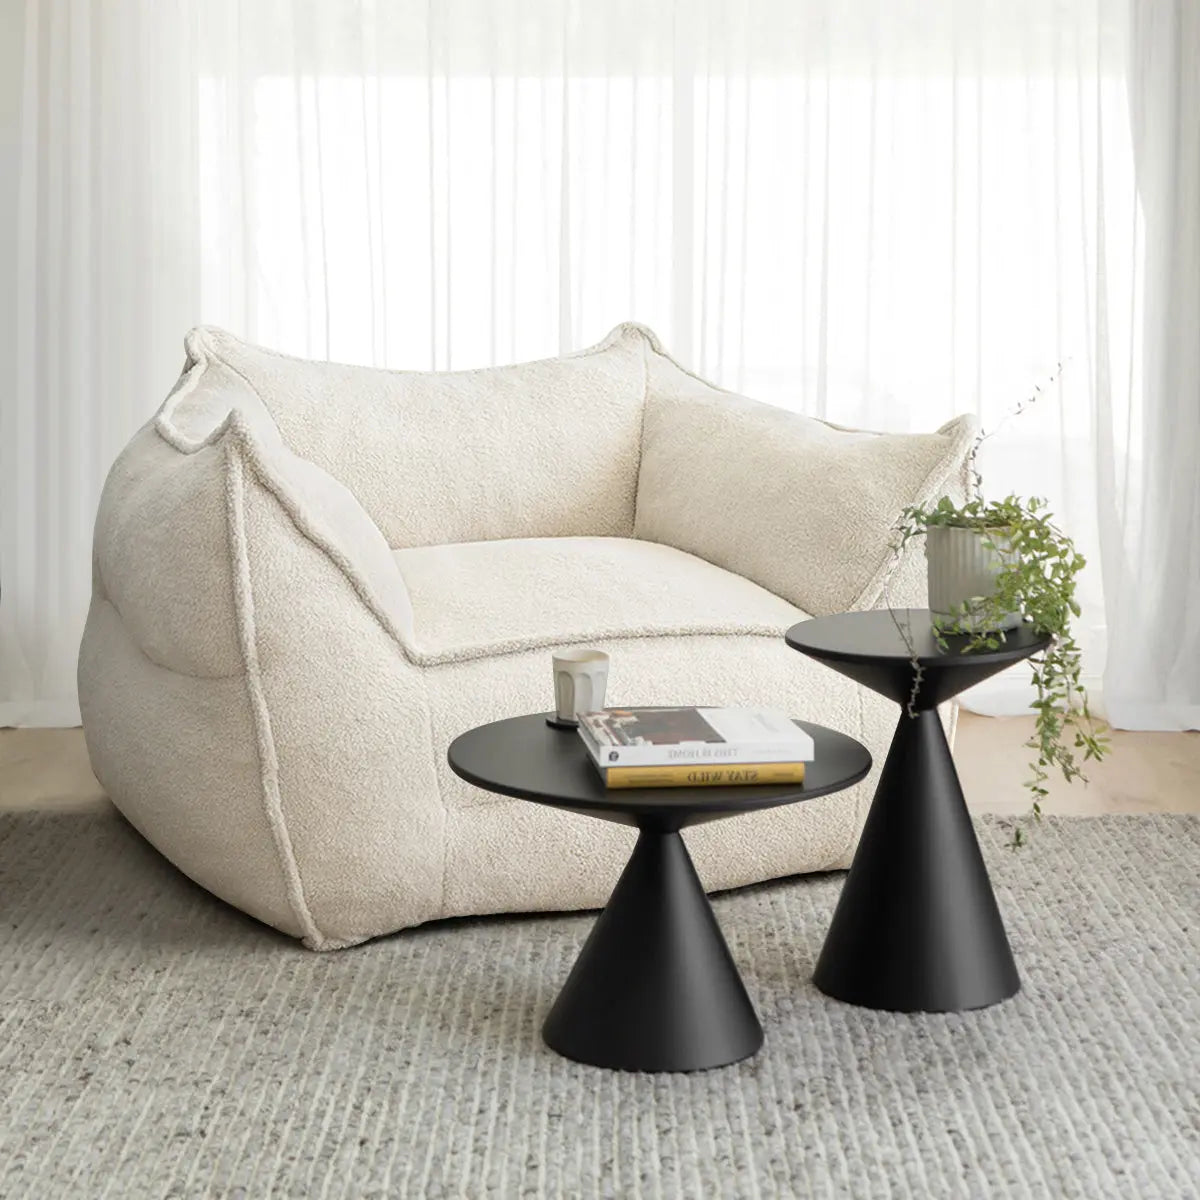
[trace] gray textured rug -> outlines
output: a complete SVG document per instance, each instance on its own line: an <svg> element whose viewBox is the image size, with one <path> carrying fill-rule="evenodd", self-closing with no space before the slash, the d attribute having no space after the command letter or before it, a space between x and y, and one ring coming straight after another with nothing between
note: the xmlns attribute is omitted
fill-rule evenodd
<svg viewBox="0 0 1200 1200"><path fill-rule="evenodd" d="M643 1076L586 1069L555 1056L539 1040L539 1023L590 925L590 915L445 922L344 952L317 956L251 922L188 884L115 816L0 816L0 1196L22 1197L916 1196L1194 1197L1200 1176L1198 1004L1200 818L1158 816L1047 821L1029 851L1007 852L998 826L980 829L1025 985L1017 999L980 1013L905 1017L857 1009L823 998L808 980L843 877L797 879L719 897L714 904L768 1031L764 1051L744 1065L690 1076Z"/></svg>

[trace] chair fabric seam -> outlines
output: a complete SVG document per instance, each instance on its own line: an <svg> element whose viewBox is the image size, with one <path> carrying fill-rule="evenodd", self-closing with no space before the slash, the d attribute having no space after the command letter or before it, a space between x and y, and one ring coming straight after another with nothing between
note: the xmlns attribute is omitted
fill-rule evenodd
<svg viewBox="0 0 1200 1200"><path fill-rule="evenodd" d="M316 924L306 898L297 860L284 817L279 786L279 764L258 656L253 594L245 519L245 486L244 465L233 441L226 447L226 493L235 616L259 761L262 804L275 847L289 903L307 944L316 949L324 948L326 939Z"/></svg>

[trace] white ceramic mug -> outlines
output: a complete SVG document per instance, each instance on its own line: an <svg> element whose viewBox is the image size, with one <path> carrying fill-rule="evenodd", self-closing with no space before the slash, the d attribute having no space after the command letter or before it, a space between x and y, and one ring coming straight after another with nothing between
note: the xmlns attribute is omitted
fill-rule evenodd
<svg viewBox="0 0 1200 1200"><path fill-rule="evenodd" d="M610 660L607 654L596 649L562 650L553 655L553 676L556 705L556 717L560 722L577 723L577 713L603 709Z"/></svg>

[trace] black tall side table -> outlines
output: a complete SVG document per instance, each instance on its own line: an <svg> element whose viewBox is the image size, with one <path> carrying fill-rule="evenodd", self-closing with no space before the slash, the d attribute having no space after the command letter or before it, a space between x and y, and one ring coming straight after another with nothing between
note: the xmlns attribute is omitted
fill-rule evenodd
<svg viewBox="0 0 1200 1200"><path fill-rule="evenodd" d="M814 973L814 983L826 994L854 1004L891 1011L954 1011L988 1006L1019 991L1019 977L936 708L965 689L1048 646L1049 640L1025 624L1009 632L1000 649L964 652L966 636L949 637L946 651L935 640L928 609L850 612L801 622L786 632L787 644L904 706L882 772L876 794ZM915 674L903 627L923 672L911 717L907 710Z"/></svg>
<svg viewBox="0 0 1200 1200"><path fill-rule="evenodd" d="M857 740L829 728L797 721L814 739L815 755L802 784L650 789L606 789L576 732L548 727L544 714L506 719L470 730L453 740L448 750L448 765L463 779L487 790L639 828L633 853L542 1027L545 1043L566 1057L597 1066L638 1071L689 1071L726 1065L756 1053L764 1034L679 831L687 827L733 815L798 802L852 786L869 772L872 757Z"/></svg>

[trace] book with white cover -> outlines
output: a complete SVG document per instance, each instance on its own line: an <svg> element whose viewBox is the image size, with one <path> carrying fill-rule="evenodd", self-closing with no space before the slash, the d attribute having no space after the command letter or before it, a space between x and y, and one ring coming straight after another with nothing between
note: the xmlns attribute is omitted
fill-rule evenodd
<svg viewBox="0 0 1200 1200"><path fill-rule="evenodd" d="M658 707L650 708L614 708L579 714L579 733L595 763L602 768L624 766L658 766L694 763L749 763L810 762L814 755L813 739L782 712L772 709L700 707Z"/></svg>

